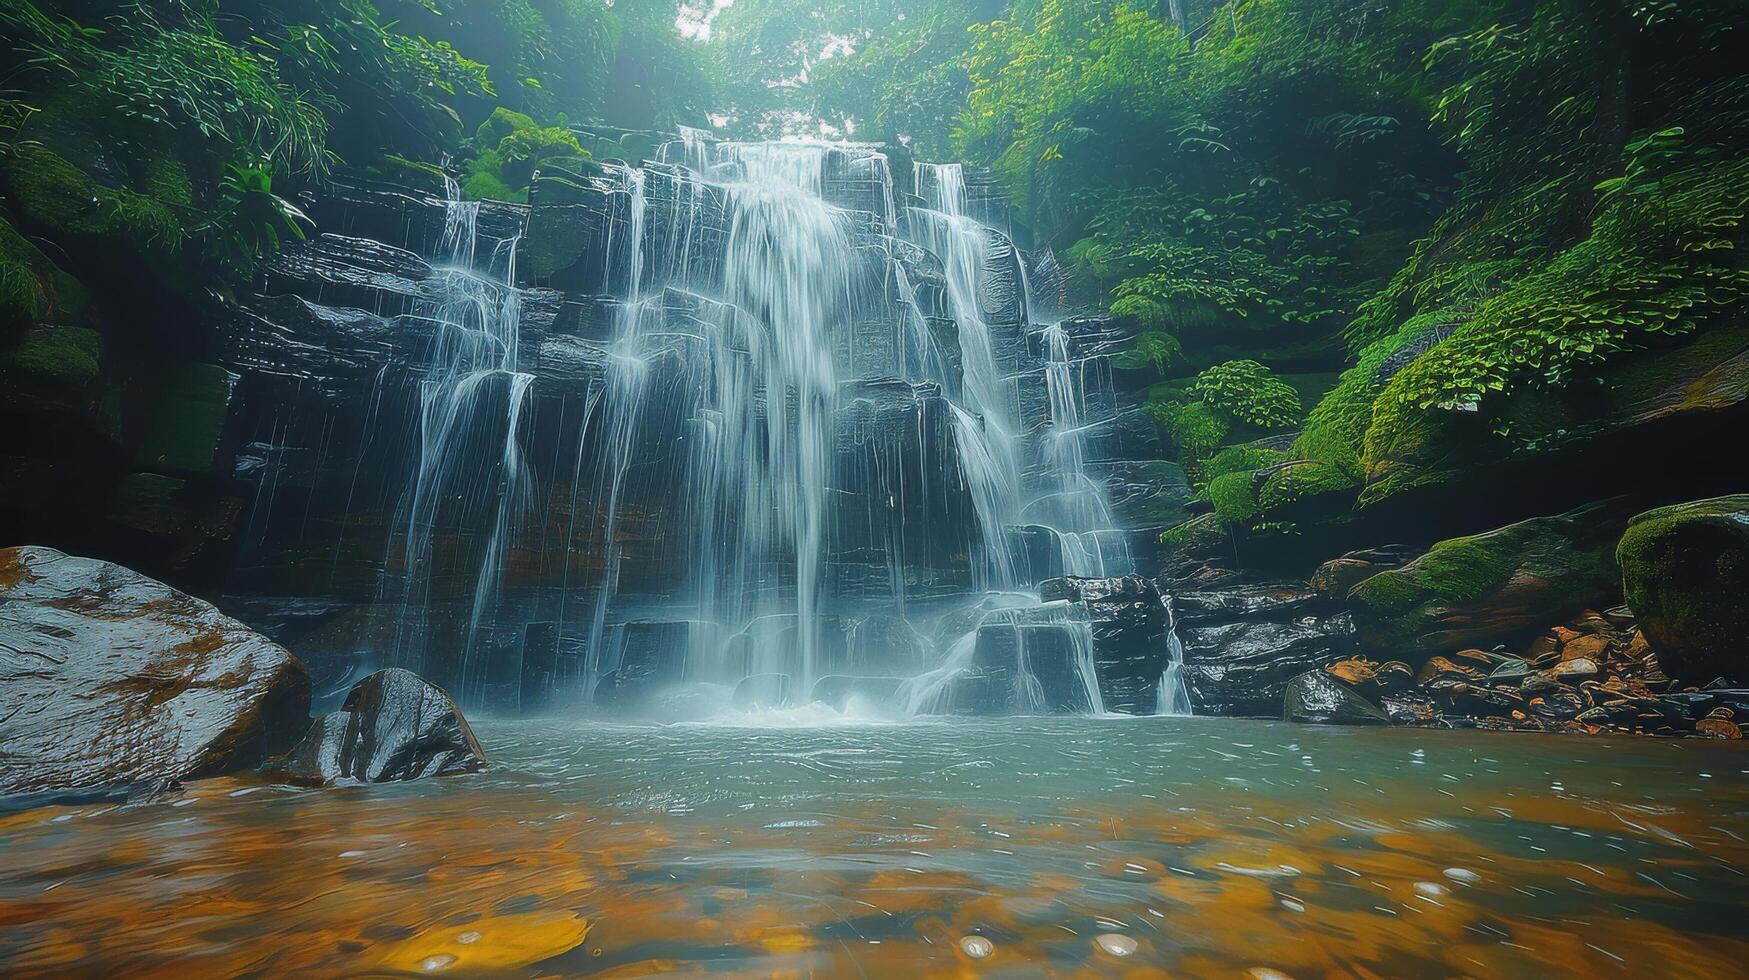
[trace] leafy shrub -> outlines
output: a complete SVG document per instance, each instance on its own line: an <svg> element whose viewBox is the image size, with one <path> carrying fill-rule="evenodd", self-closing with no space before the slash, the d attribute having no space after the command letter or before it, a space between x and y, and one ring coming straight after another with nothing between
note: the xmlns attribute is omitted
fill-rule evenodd
<svg viewBox="0 0 1749 980"><path fill-rule="evenodd" d="M1200 373L1189 391L1207 405L1237 421L1264 429L1277 428L1294 424L1300 417L1301 406L1297 391L1258 362L1249 360L1234 360L1213 366Z"/></svg>
<svg viewBox="0 0 1749 980"><path fill-rule="evenodd" d="M1113 361L1117 367L1130 370L1151 367L1158 374L1163 375L1183 361L1183 349L1177 338L1168 333L1153 330L1143 332L1136 337L1130 348L1120 353Z"/></svg>
<svg viewBox="0 0 1749 980"><path fill-rule="evenodd" d="M206 221L198 230L205 240L208 255L233 282L246 281L253 273L257 263L278 253L285 238L304 239L305 235L299 223L310 220L290 202L272 192L272 174L260 168L231 166L221 182L218 198Z"/></svg>

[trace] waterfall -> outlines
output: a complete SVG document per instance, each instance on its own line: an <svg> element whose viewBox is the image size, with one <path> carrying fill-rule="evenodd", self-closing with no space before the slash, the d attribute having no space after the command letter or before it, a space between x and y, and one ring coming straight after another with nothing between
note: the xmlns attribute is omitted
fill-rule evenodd
<svg viewBox="0 0 1749 980"><path fill-rule="evenodd" d="M1156 715L1186 717L1194 714L1187 686L1183 676L1185 653L1177 631L1176 616L1171 597L1163 594L1162 599L1166 617L1166 643L1168 660L1157 686L1157 696Z"/></svg>
<svg viewBox="0 0 1749 980"><path fill-rule="evenodd" d="M430 618L433 578L442 563L448 572L466 575L474 582L466 624L457 644L460 664L453 665L464 697L479 694L480 629L495 613L512 535L525 507L529 480L520 449L520 420L534 376L519 371L520 297L513 285L518 237L495 242L483 264L480 260L479 203L462 201L456 181L446 178L445 224L440 249L444 260L433 276L434 290L422 304L433 331L418 389L414 462L399 506L400 537L391 546L378 593L400 609L389 655L396 664L420 664L434 640ZM465 555L437 555L434 536L437 529L475 523L470 514L487 511L485 540L469 570L447 566ZM494 446L491 433L503 432Z"/></svg>
<svg viewBox="0 0 1749 980"><path fill-rule="evenodd" d="M1072 575L1098 577L1125 574L1132 568L1121 534L1113 532L1115 525L1104 490L1087 473L1084 443L1086 428L1081 421L1081 406L1087 395L1084 379L1071 360L1069 335L1060 323L1047 326L1043 332L1046 349L1045 376L1051 427L1045 435L1045 457L1054 485L1056 519L1065 570Z"/></svg>
<svg viewBox="0 0 1749 980"><path fill-rule="evenodd" d="M510 206L464 202L451 181L434 271L409 324L431 327L407 424L412 438L382 592L399 607L393 653L474 701L566 707L629 705L703 686L751 711L823 690L897 691L895 712L1105 710L1089 610L1075 602L1040 602L1037 577L1125 574L1131 563L1096 469L1093 432L1113 401L1103 357L1081 323L1033 324L1024 261L1006 234L981 222L985 192L957 165L917 164L913 196L900 193L881 147L846 143L724 141L685 129L641 165L607 161L554 185L563 202L532 204L540 225ZM510 217L519 215L544 261L557 250L577 257L559 281L518 289ZM521 654L498 657L521 635Z"/></svg>

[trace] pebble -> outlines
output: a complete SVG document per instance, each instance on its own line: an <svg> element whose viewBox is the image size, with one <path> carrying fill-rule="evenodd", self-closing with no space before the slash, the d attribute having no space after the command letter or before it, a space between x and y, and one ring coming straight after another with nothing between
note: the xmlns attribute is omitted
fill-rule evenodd
<svg viewBox="0 0 1749 980"><path fill-rule="evenodd" d="M483 935L477 931L469 931L459 934L456 938L459 943L466 944L472 944L478 941Z"/></svg>
<svg viewBox="0 0 1749 980"><path fill-rule="evenodd" d="M959 943L961 950L969 957L976 959L986 958L993 954L995 950L993 942L983 936L966 936L961 939Z"/></svg>
<svg viewBox="0 0 1749 980"><path fill-rule="evenodd" d="M1446 868L1443 873L1448 879L1467 885L1473 885L1481 882L1481 876L1474 871L1464 868Z"/></svg>
<svg viewBox="0 0 1749 980"><path fill-rule="evenodd" d="M1254 967L1247 972L1247 976L1255 980L1293 980L1288 974L1274 969L1262 967Z"/></svg>
<svg viewBox="0 0 1749 980"><path fill-rule="evenodd" d="M1118 934L1102 934L1096 938L1095 943L1102 951L1117 957L1127 957L1135 953L1138 947L1137 941L1129 936Z"/></svg>
<svg viewBox="0 0 1749 980"><path fill-rule="evenodd" d="M1419 895L1436 898L1449 894L1449 889L1439 883L1422 881L1424 882L1415 882L1414 889Z"/></svg>
<svg viewBox="0 0 1749 980"><path fill-rule="evenodd" d="M450 954L436 954L421 961L420 966L421 970L427 972L435 972L443 970L453 965L459 960L457 956Z"/></svg>

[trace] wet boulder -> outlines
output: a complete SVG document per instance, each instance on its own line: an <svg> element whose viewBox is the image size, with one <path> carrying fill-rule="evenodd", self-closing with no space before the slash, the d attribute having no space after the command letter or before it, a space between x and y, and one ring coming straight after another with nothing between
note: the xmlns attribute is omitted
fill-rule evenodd
<svg viewBox="0 0 1749 980"><path fill-rule="evenodd" d="M1197 711L1231 715L1273 716L1278 712L1287 681L1306 671L1320 669L1353 655L1355 626L1348 612L1326 607L1317 594L1301 583L1270 583L1175 594L1172 598L1179 635L1185 655L1185 680Z"/></svg>
<svg viewBox="0 0 1749 980"><path fill-rule="evenodd" d="M1325 671L1309 671L1290 680L1283 691L1282 716L1284 720L1309 723L1358 725L1389 724L1390 718L1385 712Z"/></svg>
<svg viewBox="0 0 1749 980"><path fill-rule="evenodd" d="M72 787L118 786L202 777L252 768L294 743L306 724L312 688L304 665L284 649L201 601L127 568L42 547L0 549L0 792L17 793Z"/></svg>
<svg viewBox="0 0 1749 980"><path fill-rule="evenodd" d="M1375 574L1354 586L1347 597L1363 648L1376 653L1421 662L1435 654L1508 641L1593 606L1609 603L1620 592L1613 548L1627 517L1621 502L1603 502L1553 516L1534 518L1479 534L1442 541L1404 567Z"/></svg>
<svg viewBox="0 0 1749 980"><path fill-rule="evenodd" d="M1658 508L1633 517L1617 548L1625 595L1665 673L1679 680L1703 685L1719 677L1749 681L1749 538L1749 495L1734 495Z"/></svg>
<svg viewBox="0 0 1749 980"><path fill-rule="evenodd" d="M340 709L315 720L301 742L271 768L272 775L301 785L320 785L341 780L389 782L478 771L485 762L484 754L462 714L445 692L407 670L391 668L368 675L353 686Z"/></svg>

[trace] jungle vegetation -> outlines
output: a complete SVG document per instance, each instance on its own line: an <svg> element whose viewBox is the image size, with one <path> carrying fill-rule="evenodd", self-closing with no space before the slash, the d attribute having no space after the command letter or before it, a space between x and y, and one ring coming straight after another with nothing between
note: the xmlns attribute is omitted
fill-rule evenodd
<svg viewBox="0 0 1749 980"><path fill-rule="evenodd" d="M107 274L194 309L218 302L306 224L293 201L341 170L389 176L448 164L472 197L520 200L541 161L587 157L587 127L662 130L686 124L744 136L802 132L885 141L919 158L985 165L1014 202L1022 244L1058 257L1064 306L1114 315L1131 338L1120 366L1225 527L1291 527L1295 507L1310 498L1361 507L1442 480L1469 463L1540 450L1569 434L1560 402L1706 330L1744 330L1743 219L1749 200L1749 87L1743 73L1744 7L1735 0L956 0L617 0L0 0L0 198L0 357L81 374L88 359L84 297Z"/></svg>

